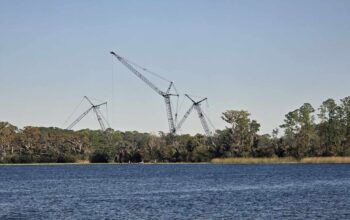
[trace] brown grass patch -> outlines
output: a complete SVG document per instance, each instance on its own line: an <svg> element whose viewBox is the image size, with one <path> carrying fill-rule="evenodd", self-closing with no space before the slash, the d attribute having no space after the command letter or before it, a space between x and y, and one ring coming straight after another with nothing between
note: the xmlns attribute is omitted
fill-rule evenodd
<svg viewBox="0 0 350 220"><path fill-rule="evenodd" d="M275 157L269 158L240 158L236 157L238 158L215 158L211 160L211 163L220 164L278 164L295 163L316 164L343 164L350 163L350 157L311 157L303 158L300 160L291 157L279 158Z"/></svg>
<svg viewBox="0 0 350 220"><path fill-rule="evenodd" d="M343 164L350 163L350 157L309 157L307 158L303 158L301 161L301 163L306 163L319 164L323 163L323 164L327 163L334 164Z"/></svg>

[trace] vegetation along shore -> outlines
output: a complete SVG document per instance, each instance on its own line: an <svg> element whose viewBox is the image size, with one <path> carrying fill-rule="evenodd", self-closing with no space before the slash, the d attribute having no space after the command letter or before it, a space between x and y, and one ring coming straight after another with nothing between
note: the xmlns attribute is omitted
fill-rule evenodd
<svg viewBox="0 0 350 220"><path fill-rule="evenodd" d="M122 132L111 129L104 131L85 129L77 131L55 128L36 127L28 126L21 129L7 122L0 122L0 163L6 164L11 163L85 163L89 162L138 163L142 162L149 163L205 162L222 163L349 163L350 159L350 97L346 97L338 102L332 99L327 99L316 110L310 103L305 103L299 108L289 112L285 116L284 122L270 134L258 134L261 125L256 121L250 118L249 112L241 110L229 110L223 113L221 117L227 124L226 128L217 131L210 137L199 134L195 135L173 135L160 132L158 135L133 131ZM283 129L283 134L279 132L279 128Z"/></svg>
<svg viewBox="0 0 350 220"><path fill-rule="evenodd" d="M332 157L308 157L297 159L299 158L287 157L281 157L283 158L274 157L266 158L268 157L258 158L215 158L211 160L212 163L219 164L293 164L297 163L306 164L350 164L350 157L344 157L346 156L338 157L334 156Z"/></svg>

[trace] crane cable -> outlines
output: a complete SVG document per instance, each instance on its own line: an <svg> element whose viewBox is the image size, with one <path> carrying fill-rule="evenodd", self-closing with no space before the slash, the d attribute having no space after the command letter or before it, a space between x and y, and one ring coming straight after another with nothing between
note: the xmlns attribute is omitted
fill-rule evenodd
<svg viewBox="0 0 350 220"><path fill-rule="evenodd" d="M213 124L210 119L210 117L208 117L203 111L203 113L207 119L209 123L214 130L215 132L216 130L216 128ZM206 107L209 115L211 115L211 113L209 103L207 98L206 103Z"/></svg>
<svg viewBox="0 0 350 220"><path fill-rule="evenodd" d="M203 99L207 97L198 96L191 94L186 93L191 97L194 98Z"/></svg>
<svg viewBox="0 0 350 220"><path fill-rule="evenodd" d="M179 95L177 90L173 82L173 81L170 80L153 71L151 71L144 67L130 60L125 58L126 57L121 57L123 60L132 65L139 68L140 69L160 79L164 81L169 83L173 83L172 85L177 96L176 106L175 117L175 122L177 119L178 111Z"/></svg>
<svg viewBox="0 0 350 220"><path fill-rule="evenodd" d="M109 123L109 119L108 108L108 104L106 101L105 105L106 117L104 117L104 116L101 112L99 107L96 109L100 112L99 113L102 117L110 129L111 127ZM104 101L99 99L93 98L90 97L90 99L95 101L104 102Z"/></svg>
<svg viewBox="0 0 350 220"><path fill-rule="evenodd" d="M106 101L98 99L91 97L89 97L91 100L101 102L101 103Z"/></svg>
<svg viewBox="0 0 350 220"><path fill-rule="evenodd" d="M109 123L109 116L108 105L106 102L106 110L105 108L106 112L106 120L103 116L103 114L101 114L104 119L106 122L109 128L111 128L111 127Z"/></svg>
<svg viewBox="0 0 350 220"><path fill-rule="evenodd" d="M105 122L107 124L108 128L112 128L111 127L109 123L107 119L106 121L106 119L102 113L101 112L99 108L96 109L102 118ZM106 110L107 108L107 103L106 105Z"/></svg>
<svg viewBox="0 0 350 220"><path fill-rule="evenodd" d="M132 61L130 61L130 60L123 57L122 57L125 61L135 66L148 73L156 77L157 77L162 80L170 83L172 81L170 80L169 80L166 78L162 76L161 75L149 70L146 68Z"/></svg>
<svg viewBox="0 0 350 220"><path fill-rule="evenodd" d="M180 112L182 108L185 101L185 98L183 98L181 103L180 104L178 111Z"/></svg>
<svg viewBox="0 0 350 220"><path fill-rule="evenodd" d="M80 102L75 108L73 111L65 121L62 125L61 127L63 127L71 118L76 112L81 105L85 98L83 97Z"/></svg>
<svg viewBox="0 0 350 220"><path fill-rule="evenodd" d="M175 119L175 123L177 123L178 109L179 98L178 94L179 95L174 83L170 80L164 77L159 74L149 70L146 68L130 60L123 57L122 57L125 61L133 65L150 74L164 81L169 83L173 83L172 86L174 90L176 95L177 95L176 104Z"/></svg>
<svg viewBox="0 0 350 220"><path fill-rule="evenodd" d="M214 130L215 132L216 128L215 127L208 116L204 113L204 110L203 112L202 110L203 114L209 123L210 125Z"/></svg>

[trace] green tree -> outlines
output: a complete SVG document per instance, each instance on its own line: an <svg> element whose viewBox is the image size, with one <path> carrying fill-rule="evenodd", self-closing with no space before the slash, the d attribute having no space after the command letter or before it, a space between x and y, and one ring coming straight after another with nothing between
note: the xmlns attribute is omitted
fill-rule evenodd
<svg viewBox="0 0 350 220"><path fill-rule="evenodd" d="M287 146L286 148L289 155L299 158L303 157L307 155L312 152L317 152L318 144L318 137L315 131L315 126L313 112L314 114L315 110L310 103L305 103L298 109L288 113L285 117L284 123L280 127L285 129L285 133L284 142Z"/></svg>
<svg viewBox="0 0 350 220"><path fill-rule="evenodd" d="M15 153L14 152L14 147L13 143L15 139L16 135L17 131L18 133L18 128L14 126L7 122L0 122L0 157L6 157L8 153L11 154Z"/></svg>
<svg viewBox="0 0 350 220"><path fill-rule="evenodd" d="M323 155L328 156L334 154L343 154L342 144L346 137L346 127L344 123L344 116L343 118L344 113L343 109L339 106L336 103L333 99L328 99L323 102L319 109L320 113L318 114L320 121L318 128L319 135L321 139L321 143L324 150Z"/></svg>
<svg viewBox="0 0 350 220"><path fill-rule="evenodd" d="M343 144L344 151L344 155L350 156L350 96L349 96L342 99L341 100L341 107L343 111L344 116L344 120L345 132L345 140Z"/></svg>
<svg viewBox="0 0 350 220"><path fill-rule="evenodd" d="M222 118L223 120L231 125L231 133L233 141L232 145L237 156L251 156L252 152L252 147L257 137L257 133L260 129L260 125L257 121L249 119L250 113L242 110L241 111L233 110L229 110L224 112Z"/></svg>

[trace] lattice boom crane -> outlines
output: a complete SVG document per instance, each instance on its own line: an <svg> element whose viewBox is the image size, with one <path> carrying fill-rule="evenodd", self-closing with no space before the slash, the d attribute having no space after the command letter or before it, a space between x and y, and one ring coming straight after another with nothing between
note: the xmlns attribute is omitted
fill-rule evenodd
<svg viewBox="0 0 350 220"><path fill-rule="evenodd" d="M206 134L206 135L210 136L211 134L208 124L205 119L204 114L201 108L201 103L206 100L207 100L207 98L203 98L202 100L196 102L187 94L185 94L186 97L191 100L193 104L191 106L185 114L178 124L177 123L176 129L179 130L185 121L192 111L194 108L197 112L203 128Z"/></svg>
<svg viewBox="0 0 350 220"><path fill-rule="evenodd" d="M102 131L105 131L106 128L103 121L103 118L109 127L110 127L107 121L108 120L105 120L102 114L99 109L101 107L99 106L107 105L107 102L102 103L97 105L94 105L90 99L86 96L84 96L84 100L85 98L91 105L91 107L80 115L76 120L69 125L66 129L70 130L71 129L78 123L92 110L93 110L96 115L97 118L100 125Z"/></svg>
<svg viewBox="0 0 350 220"><path fill-rule="evenodd" d="M122 57L116 54L115 52L111 51L110 53L114 56L125 66L140 79L144 82L156 92L163 97L165 102L166 108L167 117L169 126L169 130L171 134L175 134L176 133L176 129L174 121L172 108L171 101L171 96L178 96L178 94L174 94L170 93L171 88L175 85L171 81L170 84L168 88L165 92L162 91L156 86L148 79L137 70L134 67L129 61ZM141 68L145 71L147 69Z"/></svg>

